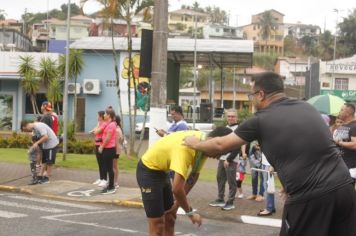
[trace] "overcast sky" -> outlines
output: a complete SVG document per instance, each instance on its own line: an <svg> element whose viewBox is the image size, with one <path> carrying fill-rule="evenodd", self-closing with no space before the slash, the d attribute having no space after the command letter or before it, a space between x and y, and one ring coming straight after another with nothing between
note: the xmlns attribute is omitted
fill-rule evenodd
<svg viewBox="0 0 356 236"><path fill-rule="evenodd" d="M336 22L337 15L332 9L339 9L339 22L342 21L342 17L347 16L352 9L356 8L356 0L326 0L322 1L308 0L250 0L196 0L202 7L211 6L216 6L227 11L230 15L230 25L236 26L237 23L239 26L249 24L251 21L251 15L259 13L270 9L274 9L284 14L285 15L284 20L285 23L296 23L299 21L305 24L317 24L324 30L324 26L329 30L334 31ZM1 0L0 8L6 12L8 18L20 19L26 7L28 12L45 12L47 8L47 1L48 3L48 9L59 8L61 4L69 2L66 0ZM188 5L192 4L193 0L169 0L170 8L169 10L179 9L182 4ZM79 5L79 0L71 0L72 4L74 2Z"/></svg>

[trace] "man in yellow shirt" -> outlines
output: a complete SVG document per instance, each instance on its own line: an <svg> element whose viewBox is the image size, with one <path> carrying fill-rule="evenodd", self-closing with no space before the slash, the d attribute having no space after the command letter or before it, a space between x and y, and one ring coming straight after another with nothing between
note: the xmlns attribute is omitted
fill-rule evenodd
<svg viewBox="0 0 356 236"><path fill-rule="evenodd" d="M174 227L176 216L176 212L179 206L182 207L186 214L191 220L193 224L201 225L202 221L201 216L197 213L193 211L187 200L186 196L198 180L199 174L207 158L202 152L196 151L183 145L183 139L187 136L193 135L201 140L205 140L205 134L200 131L188 130L190 131L178 131L162 138L149 148L138 163L136 175L138 184L141 190L142 198L149 225L149 235L174 235ZM232 131L225 127L218 127L209 134L208 138L228 135ZM168 173L170 171L174 171L175 175L171 185Z"/></svg>

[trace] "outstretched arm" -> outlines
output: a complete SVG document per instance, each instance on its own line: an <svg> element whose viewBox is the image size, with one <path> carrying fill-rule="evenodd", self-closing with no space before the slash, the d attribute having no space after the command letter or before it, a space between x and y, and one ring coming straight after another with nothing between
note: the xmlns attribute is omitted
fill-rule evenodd
<svg viewBox="0 0 356 236"><path fill-rule="evenodd" d="M231 133L231 134L221 137L212 138L205 141L201 141L197 138L194 136L188 136L184 138L184 144L189 147L203 152L207 155L211 157L212 157L226 153L232 150L240 148L242 145L247 143L247 142L234 133Z"/></svg>

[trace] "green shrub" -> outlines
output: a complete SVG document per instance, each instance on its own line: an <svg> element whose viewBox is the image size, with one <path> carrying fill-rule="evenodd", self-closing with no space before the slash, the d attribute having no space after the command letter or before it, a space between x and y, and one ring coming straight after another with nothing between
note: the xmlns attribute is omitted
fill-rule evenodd
<svg viewBox="0 0 356 236"><path fill-rule="evenodd" d="M26 135L14 133L8 138L7 138L6 142L7 142L6 148L26 148L30 147L32 142L31 141L31 137L28 135Z"/></svg>
<svg viewBox="0 0 356 236"><path fill-rule="evenodd" d="M74 140L75 138L74 123L75 122L71 121L69 122L68 123L67 132L67 136L68 140ZM58 134L60 135L63 134L63 121L59 121L59 122L58 126L59 130Z"/></svg>
<svg viewBox="0 0 356 236"><path fill-rule="evenodd" d="M30 135L26 134L21 134L13 133L10 137L6 138L2 137L0 137L0 148L21 148L25 149L29 148L32 144ZM87 154L94 154L95 152L95 145L93 141L91 140L73 140L73 139L68 141L68 153ZM62 145L61 143L58 147L58 151L62 151Z"/></svg>

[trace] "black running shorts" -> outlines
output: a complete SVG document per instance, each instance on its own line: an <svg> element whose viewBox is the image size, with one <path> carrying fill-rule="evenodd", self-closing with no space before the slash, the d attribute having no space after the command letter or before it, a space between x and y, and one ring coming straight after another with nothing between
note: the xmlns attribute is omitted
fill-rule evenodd
<svg viewBox="0 0 356 236"><path fill-rule="evenodd" d="M52 148L54 149L42 149L43 156L42 157L42 163L46 164L51 165L55 164L57 148Z"/></svg>
<svg viewBox="0 0 356 236"><path fill-rule="evenodd" d="M138 184L140 188L145 211L148 218L158 218L163 216L165 211L169 210L174 204L171 182L167 173L163 171L152 170L147 167L140 161L138 162L136 174Z"/></svg>

